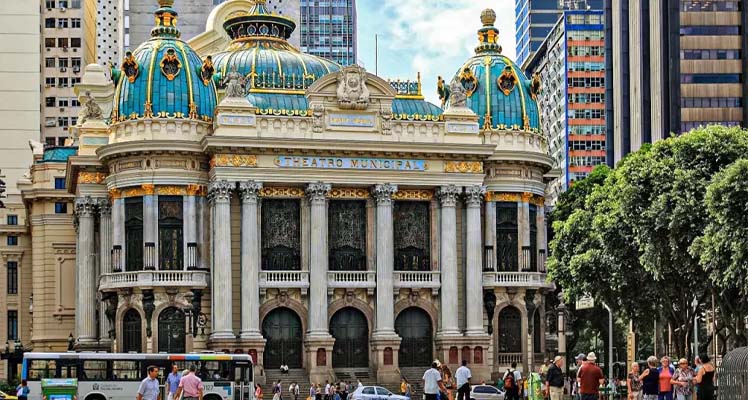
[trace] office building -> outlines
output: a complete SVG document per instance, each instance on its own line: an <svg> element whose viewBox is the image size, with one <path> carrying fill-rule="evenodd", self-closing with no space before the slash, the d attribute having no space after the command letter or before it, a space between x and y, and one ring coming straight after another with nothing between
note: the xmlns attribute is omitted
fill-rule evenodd
<svg viewBox="0 0 748 400"><path fill-rule="evenodd" d="M563 10L602 10L604 0L515 0L515 32L517 63L522 66L528 60L550 33L560 16Z"/></svg>
<svg viewBox="0 0 748 400"><path fill-rule="evenodd" d="M301 13L300 28L300 39L301 51L331 60L343 65L355 64L357 59L356 6L356 0L334 0L327 2L321 2L317 0L300 0Z"/></svg>
<svg viewBox="0 0 748 400"><path fill-rule="evenodd" d="M714 124L747 126L748 120L748 93L745 89L745 77L748 70L748 43L745 25L748 20L748 11L742 1L710 1L606 0L606 66L608 77L606 114L608 163L612 165L630 152L636 151L644 144L666 138L671 133L682 133L701 125Z"/></svg>
<svg viewBox="0 0 748 400"><path fill-rule="evenodd" d="M594 167L606 163L605 110L604 15L602 10L568 10L563 12L550 34L526 63L526 74L531 75L536 74L544 86L538 97L541 113L542 131L549 135L550 153L561 175L549 185L550 201L552 205L559 193L566 190L575 182L586 177Z"/></svg>

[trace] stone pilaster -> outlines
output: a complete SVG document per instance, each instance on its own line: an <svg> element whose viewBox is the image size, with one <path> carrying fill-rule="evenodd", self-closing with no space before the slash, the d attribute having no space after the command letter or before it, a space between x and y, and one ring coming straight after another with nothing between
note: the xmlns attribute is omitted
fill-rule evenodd
<svg viewBox="0 0 748 400"><path fill-rule="evenodd" d="M458 321L458 300L457 247L456 222L456 203L460 190L454 185L440 187L436 192L441 205L440 232L440 264L441 268L440 317L441 324L438 336L460 336Z"/></svg>
<svg viewBox="0 0 748 400"><path fill-rule="evenodd" d="M518 256L519 264L519 271L525 271L533 269L530 265L531 256L522 250L530 246L530 232L529 209L529 201L532 196L532 193L522 193L520 202L518 202L518 211L517 215L518 219L518 226L519 258Z"/></svg>
<svg viewBox="0 0 748 400"><path fill-rule="evenodd" d="M195 267L198 265L189 265L197 263L192 258L196 258L197 249L194 254L190 254L189 243L197 243L197 210L196 195L187 195L182 197L183 203L183 268L186 269L189 267Z"/></svg>
<svg viewBox="0 0 748 400"><path fill-rule="evenodd" d="M470 336L485 335L483 327L482 258L481 233L481 206L482 198L486 191L486 186L477 185L465 188L466 214L466 228L467 232L466 243L466 266L465 270L466 294L466 335Z"/></svg>
<svg viewBox="0 0 748 400"><path fill-rule="evenodd" d="M157 270L159 269L158 250L158 199L154 192L154 185L143 185L146 194L143 197L143 239L144 243L154 243L152 262L153 269ZM147 266L149 262L148 257L148 251L144 250L144 260Z"/></svg>
<svg viewBox="0 0 748 400"><path fill-rule="evenodd" d="M231 252L231 227L230 200L236 183L223 180L210 182L208 193L212 208L212 264L211 268L212 276L211 282L212 286L211 292L212 300L212 326L211 341L230 340L235 339L232 324L232 283Z"/></svg>
<svg viewBox="0 0 748 400"><path fill-rule="evenodd" d="M112 238L112 208L108 199L98 199L99 219L99 238L100 274L107 274L112 272L111 258ZM106 305L103 301L99 303L99 343L108 347L112 344L108 333L112 330L112 325L106 314ZM95 281L98 282L98 276Z"/></svg>
<svg viewBox="0 0 748 400"><path fill-rule="evenodd" d="M244 340L263 340L260 329L259 312L260 303L259 288L259 254L260 248L258 222L258 210L259 192L262 187L262 182L248 181L239 183L239 190L242 201L241 224L241 321L240 338Z"/></svg>
<svg viewBox="0 0 748 400"><path fill-rule="evenodd" d="M77 248L79 252L76 256L77 284L76 293L76 312L75 317L77 338L79 347L84 348L94 346L98 344L96 321L97 288L95 272L96 268L95 227L95 219L97 201L89 196L75 198L75 212L78 222Z"/></svg>
<svg viewBox="0 0 748 400"><path fill-rule="evenodd" d="M326 197L331 189L331 185L318 182L308 184L306 191L310 204L310 246L311 250L309 272L310 276L309 309L309 329L307 333L310 336L320 336L325 337L329 336L327 312L327 300L328 238L327 201Z"/></svg>

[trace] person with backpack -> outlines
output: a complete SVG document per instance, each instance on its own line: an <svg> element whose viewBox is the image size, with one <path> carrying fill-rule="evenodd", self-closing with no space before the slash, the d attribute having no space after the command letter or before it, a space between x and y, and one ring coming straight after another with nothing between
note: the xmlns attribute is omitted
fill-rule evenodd
<svg viewBox="0 0 748 400"><path fill-rule="evenodd" d="M517 362L511 362L511 368L506 371L503 377L504 389L506 393L505 400L520 400L521 373L516 370Z"/></svg>

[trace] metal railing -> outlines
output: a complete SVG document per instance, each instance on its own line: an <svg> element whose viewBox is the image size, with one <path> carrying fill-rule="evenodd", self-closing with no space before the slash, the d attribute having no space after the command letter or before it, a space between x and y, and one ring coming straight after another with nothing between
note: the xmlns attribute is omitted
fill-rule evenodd
<svg viewBox="0 0 748 400"><path fill-rule="evenodd" d="M118 272L100 275L99 290L107 290L123 288L141 287L188 287L203 288L208 286L209 272L203 271L131 271L127 272Z"/></svg>

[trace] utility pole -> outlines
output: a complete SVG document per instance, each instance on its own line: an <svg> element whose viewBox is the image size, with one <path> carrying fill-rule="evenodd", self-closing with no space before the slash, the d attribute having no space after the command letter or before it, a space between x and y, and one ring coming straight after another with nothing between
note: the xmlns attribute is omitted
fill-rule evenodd
<svg viewBox="0 0 748 400"><path fill-rule="evenodd" d="M608 335L608 348L607 352L608 352L607 358L608 370L608 378L609 380L613 379L613 365L612 361L613 347L613 312L611 308L607 304L603 302L603 307L607 310L609 314Z"/></svg>

